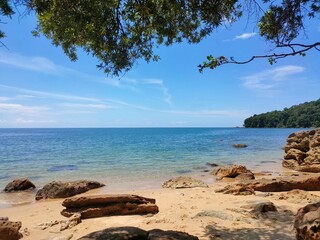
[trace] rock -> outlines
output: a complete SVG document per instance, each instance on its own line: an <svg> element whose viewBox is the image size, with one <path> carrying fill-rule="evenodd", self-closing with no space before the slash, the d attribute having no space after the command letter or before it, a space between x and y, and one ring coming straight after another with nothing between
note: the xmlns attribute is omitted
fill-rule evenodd
<svg viewBox="0 0 320 240"><path fill-rule="evenodd" d="M301 165L297 168L296 169L297 171L306 172L320 173L320 164L312 164L308 165Z"/></svg>
<svg viewBox="0 0 320 240"><path fill-rule="evenodd" d="M254 195L255 193L254 189L247 186L243 184L238 184L236 185L228 185L221 189L218 189L214 191L217 193L231 194L236 195Z"/></svg>
<svg viewBox="0 0 320 240"><path fill-rule="evenodd" d="M78 181L66 182L54 181L46 185L36 193L36 200L51 198L65 198L73 196L78 194L83 193L89 190L105 186L105 185L95 181L91 181L82 180Z"/></svg>
<svg viewBox="0 0 320 240"><path fill-rule="evenodd" d="M295 160L299 164L303 163L303 161L306 157L308 155L304 152L298 149L291 148L291 150L290 148L284 157L284 159L288 159L287 160L291 159Z"/></svg>
<svg viewBox="0 0 320 240"><path fill-rule="evenodd" d="M68 235L64 235L60 236L62 235L56 236L50 236L44 239L41 240L68 240L72 239L73 235L74 234L66 234Z"/></svg>
<svg viewBox="0 0 320 240"><path fill-rule="evenodd" d="M294 227L296 231L296 239L299 240L319 240L320 238L320 202L317 203L309 204L302 208L300 208L295 216L294 221Z"/></svg>
<svg viewBox="0 0 320 240"><path fill-rule="evenodd" d="M284 147L285 153L284 157L283 166L297 171L308 172L320 172L320 128L316 129L309 131L302 131L288 135L287 143Z"/></svg>
<svg viewBox="0 0 320 240"><path fill-rule="evenodd" d="M0 220L0 240L17 240L23 237L23 236L19 231L21 227L21 222L17 222L7 221Z"/></svg>
<svg viewBox="0 0 320 240"><path fill-rule="evenodd" d="M158 206L155 203L155 199L145 198L140 196L134 195L124 195L107 195L93 196L75 197L64 200L62 204L66 209L62 210L61 214L64 216L69 217L75 213L79 213L81 215L81 219L93 218L98 217L120 215L129 215L138 214L142 215L147 214L155 214L159 212Z"/></svg>
<svg viewBox="0 0 320 240"><path fill-rule="evenodd" d="M181 177L173 178L163 183L162 187L165 188L179 189L180 188L189 188L202 187L207 188L208 186L207 184L200 180L196 179L190 177L180 176Z"/></svg>
<svg viewBox="0 0 320 240"><path fill-rule="evenodd" d="M133 227L117 227L113 228L109 228L91 233L80 238L77 240L104 240L102 239L111 240L148 240L148 232L139 228Z"/></svg>
<svg viewBox="0 0 320 240"><path fill-rule="evenodd" d="M244 166L242 165L231 165L229 166L223 166L216 169L212 171L211 175L215 175L219 178L217 179L221 179L225 177L234 178L241 174L248 173L253 175L253 173Z"/></svg>
<svg viewBox="0 0 320 240"><path fill-rule="evenodd" d="M148 232L139 228L135 227L116 227L114 228L109 228L99 231L91 233L78 239L79 240L101 240L105 239L112 240L198 240L198 238L183 232L175 231L165 231L158 229L153 229Z"/></svg>
<svg viewBox="0 0 320 240"><path fill-rule="evenodd" d="M285 200L292 203L299 204L308 204L316 202L320 202L320 196L312 194L308 192L303 190L296 189L286 192L282 193L273 197L274 199L281 200Z"/></svg>
<svg viewBox="0 0 320 240"><path fill-rule="evenodd" d="M233 147L238 148L244 148L249 147L245 144L233 144Z"/></svg>
<svg viewBox="0 0 320 240"><path fill-rule="evenodd" d="M35 186L29 179L25 178L19 178L21 179L16 179L9 183L8 183L4 189L5 192L13 192L17 191L32 190L36 187Z"/></svg>
<svg viewBox="0 0 320 240"><path fill-rule="evenodd" d="M320 191L320 176L316 177L306 178L299 178L301 177L296 178L292 177L291 179L265 179L249 181L232 185L228 185L221 189L215 191L220 192L228 194L233 194L241 189L242 192L260 191L263 192L280 192L289 191L295 189L310 191Z"/></svg>
<svg viewBox="0 0 320 240"><path fill-rule="evenodd" d="M252 208L251 213L255 214L256 215L272 211L275 212L277 211L277 209L273 203L271 202L260 202L262 203L258 203L254 205L253 206L253 210Z"/></svg>
<svg viewBox="0 0 320 240"><path fill-rule="evenodd" d="M217 218L223 220L234 221L235 219L233 215L228 214L224 211L209 210L205 210L196 214L193 218L195 218L210 217Z"/></svg>
<svg viewBox="0 0 320 240"><path fill-rule="evenodd" d="M251 180L255 179L255 178L254 174L250 171L246 172L248 173L242 173L235 177L236 180Z"/></svg>
<svg viewBox="0 0 320 240"><path fill-rule="evenodd" d="M80 222L81 224L81 215L78 213L73 214L70 218L71 219L60 221L61 226L60 227L60 231L67 230L65 229L70 229L79 224Z"/></svg>
<svg viewBox="0 0 320 240"><path fill-rule="evenodd" d="M219 166L219 165L215 163L211 163L207 162L206 165L211 167L215 167Z"/></svg>
<svg viewBox="0 0 320 240"><path fill-rule="evenodd" d="M176 231L166 231L158 229L154 229L150 231L149 230L148 240L198 240L199 238L188 234L184 232Z"/></svg>
<svg viewBox="0 0 320 240"><path fill-rule="evenodd" d="M300 167L299 166L299 165L297 161L293 159L289 159L291 160L284 160L282 161L282 165L284 168L293 169L291 170L295 170Z"/></svg>

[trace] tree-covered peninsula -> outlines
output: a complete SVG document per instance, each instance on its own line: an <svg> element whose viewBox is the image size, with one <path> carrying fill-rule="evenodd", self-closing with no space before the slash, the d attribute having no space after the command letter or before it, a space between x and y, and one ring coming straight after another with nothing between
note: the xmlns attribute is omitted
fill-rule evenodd
<svg viewBox="0 0 320 240"><path fill-rule="evenodd" d="M297 105L295 105L289 108L285 108L281 111L274 111L260 114L256 115L256 114L244 120L244 127L249 128L301 128L320 127L320 98L319 100L304 103Z"/></svg>

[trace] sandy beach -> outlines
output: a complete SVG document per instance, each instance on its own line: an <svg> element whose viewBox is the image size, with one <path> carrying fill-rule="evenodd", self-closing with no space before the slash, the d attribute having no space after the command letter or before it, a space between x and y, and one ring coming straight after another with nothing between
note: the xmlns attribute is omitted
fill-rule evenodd
<svg viewBox="0 0 320 240"><path fill-rule="evenodd" d="M315 198L320 197L320 192L309 192L310 196L305 191L291 195L287 193L272 193L258 192L254 195L242 196L237 196L229 194L215 193L215 190L231 183L227 181L216 181L207 188L164 189L142 190L134 190L121 193L138 195L155 199L159 209L159 213L154 215L147 215L117 216L86 219L73 228L61 231L59 223L42 231L38 225L46 223L68 219L59 213L64 208L61 204L64 199L52 200L43 200L27 204L1 209L1 216L6 216L12 221L22 221L21 231L25 240L44 239L71 239L77 239L89 233L111 227L131 226L149 230L157 228L165 230L173 230L186 232L203 240L210 239L294 239L293 216L299 208L313 202ZM258 216L253 214L250 205L268 201L273 202L278 211L267 215ZM102 194L104 188L92 190L83 194L83 196ZM291 175L292 171L282 169L280 174L277 170L276 174L282 176ZM275 175L256 174L257 178L271 178ZM306 173L298 173L303 175Z"/></svg>

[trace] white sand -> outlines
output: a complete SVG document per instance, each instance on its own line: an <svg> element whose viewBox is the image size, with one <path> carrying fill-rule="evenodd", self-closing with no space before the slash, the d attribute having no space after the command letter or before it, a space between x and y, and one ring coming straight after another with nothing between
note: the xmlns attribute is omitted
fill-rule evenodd
<svg viewBox="0 0 320 240"><path fill-rule="evenodd" d="M38 229L37 226L42 223L58 220L67 220L59 213L63 208L61 204L64 199L54 200L45 200L13 207L5 208L0 210L0 217L7 216L12 221L22 221L22 231L24 235L23 239L28 240L48 239L51 237L66 236L72 234L72 239L76 239L91 232L101 230L108 227L127 226L132 226L141 228L147 230L158 228L165 230L172 230L183 231L196 236L200 239L270 239L294 239L294 231L292 223L293 217L291 213L296 213L298 209L308 203L307 199L297 200L299 201L280 200L276 197L282 193L276 193L268 194L256 191L256 195L244 196L236 196L219 193L215 193L214 190L228 183L224 181L214 182L209 188L175 189L138 190L123 192L129 194L134 194L156 199L156 203L159 207L159 213L151 216L120 216L106 217L82 220L80 224L71 229L60 232L60 224L43 230ZM273 216L265 217L255 217L249 213L250 209L243 208L241 207L258 201L272 201L280 211ZM88 192L82 195L92 195L101 194L102 190L97 189ZM281 175L292 174L289 172L282 172ZM320 192L313 192L311 193L320 196Z"/></svg>

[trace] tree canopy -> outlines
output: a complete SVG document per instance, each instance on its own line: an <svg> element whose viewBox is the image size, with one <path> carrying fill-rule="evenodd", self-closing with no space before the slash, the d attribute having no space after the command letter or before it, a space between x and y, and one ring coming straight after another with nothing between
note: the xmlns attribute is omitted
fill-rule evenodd
<svg viewBox="0 0 320 240"><path fill-rule="evenodd" d="M233 23L246 13L250 15L254 11L258 17L258 27L261 35L276 48L284 51L265 55L258 55L244 61L237 61L234 57L228 58L224 56L215 57L210 54L205 61L198 66L200 71L206 68L212 69L224 64L232 63L239 64L247 63L257 58L268 58L270 63L274 63L278 59L289 56L302 55L312 49L320 50L320 42L305 44L293 42L306 27L305 19L319 17L320 9L320 0L287 0L277 1L265 0L261 3L254 0L245 0L241 1L235 0L192 0L188 1L154 0L52 0L0 0L0 16L10 17L14 12L14 5L24 5L28 11L35 11L38 19L38 24L34 32L35 35L42 34L52 41L54 45L62 47L66 55L72 60L77 60L77 49L81 48L99 60L98 67L113 75L118 75L131 69L138 59L158 61L159 57L154 53L154 49L161 45L169 45L185 41L189 43L197 43L212 33L214 29L226 22ZM0 38L4 37L4 33L0 31Z"/></svg>
<svg viewBox="0 0 320 240"><path fill-rule="evenodd" d="M314 101L308 102L287 108L286 108L281 111L274 111L256 115L252 116L244 120L244 127L251 128L279 128L283 127L288 128L301 128L320 127L320 99Z"/></svg>

